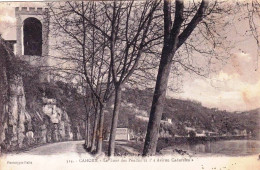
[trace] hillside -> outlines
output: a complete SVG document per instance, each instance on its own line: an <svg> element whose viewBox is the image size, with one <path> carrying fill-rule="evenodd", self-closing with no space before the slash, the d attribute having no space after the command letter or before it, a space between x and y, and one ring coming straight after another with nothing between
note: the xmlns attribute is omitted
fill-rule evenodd
<svg viewBox="0 0 260 170"><path fill-rule="evenodd" d="M165 106L162 118L162 120L171 119L173 123L173 127L176 134L181 135L185 135L186 132L184 131L185 127L190 127L194 128L198 131L206 130L216 132L220 134L235 134L236 131L241 131L245 130L249 133L251 133L253 137L259 137L259 120L260 108L254 110L243 112L230 112L223 110L219 110L216 108L208 108L201 105L201 103L195 101L175 99L166 99ZM127 88L125 91L123 97L126 103L132 103L135 109L127 107L122 108L121 120L119 125L123 126L127 126L126 115L131 120L133 114L143 114L144 110L148 116L150 110L150 106L152 101L152 90L150 89L145 90L131 89ZM136 125L136 122L130 121L128 124L129 127L132 123ZM139 110L139 112L133 112L133 110ZM141 123L139 123L146 128L146 126Z"/></svg>

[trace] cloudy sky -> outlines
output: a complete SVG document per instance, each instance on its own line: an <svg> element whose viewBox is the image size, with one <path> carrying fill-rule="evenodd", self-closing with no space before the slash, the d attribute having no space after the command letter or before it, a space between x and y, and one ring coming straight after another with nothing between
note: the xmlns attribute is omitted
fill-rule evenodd
<svg viewBox="0 0 260 170"><path fill-rule="evenodd" d="M247 28L247 20L242 22L237 22L235 26L238 29L231 29L230 35L237 41L234 49L226 64L221 64L218 71L212 74L207 78L194 75L195 74L184 74L183 80L183 86L182 93L175 94L169 93L168 95L179 98L186 99L196 100L200 102L205 106L210 107L214 107L231 111L240 111L254 109L260 107L260 67L257 63L257 49L256 42L253 38L240 36ZM18 6L37 7L42 7L42 4L36 3L6 3L0 2L0 32L3 38L11 40L16 40L16 35L15 28L16 20L14 16L14 7Z"/></svg>

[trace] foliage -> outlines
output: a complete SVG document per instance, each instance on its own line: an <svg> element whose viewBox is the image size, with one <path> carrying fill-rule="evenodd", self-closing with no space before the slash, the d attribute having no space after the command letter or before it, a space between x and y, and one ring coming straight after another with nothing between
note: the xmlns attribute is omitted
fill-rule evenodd
<svg viewBox="0 0 260 170"><path fill-rule="evenodd" d="M184 127L193 127L197 129L218 132L221 134L229 133L233 133L234 129L241 130L247 130L247 132L251 132L252 136L256 137L259 133L259 122L258 124L259 117L259 113L260 109L256 109L251 111L239 112L230 112L223 110L219 110L215 108L209 108L205 107L200 103L188 100L184 100L168 98L165 103L165 109L164 107L163 117L168 117L166 118L172 119L173 124L176 126L175 133L182 136L186 136L188 134ZM152 97L150 89L145 90L131 89L127 89L123 94L125 100L130 103L135 103L134 108L141 108L148 113ZM133 122L134 124L130 126L140 125L142 123L137 123ZM127 114L124 115L128 116Z"/></svg>
<svg viewBox="0 0 260 170"><path fill-rule="evenodd" d="M196 132L194 131L190 131L189 133L189 137L193 138L196 137Z"/></svg>

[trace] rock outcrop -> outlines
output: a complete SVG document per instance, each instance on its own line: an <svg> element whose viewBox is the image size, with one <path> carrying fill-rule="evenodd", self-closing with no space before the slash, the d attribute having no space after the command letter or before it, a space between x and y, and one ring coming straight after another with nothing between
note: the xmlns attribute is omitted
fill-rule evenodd
<svg viewBox="0 0 260 170"><path fill-rule="evenodd" d="M0 143L2 144L5 138L6 138L5 133L5 129L7 128L7 124L6 124L8 116L8 84L9 86L8 79L8 74L7 69L8 71L8 65L9 61L7 57L4 57L8 55L7 51L5 49L5 44L3 40L1 38L0 40L0 123ZM0 147L0 151L1 153L1 149Z"/></svg>
<svg viewBox="0 0 260 170"><path fill-rule="evenodd" d="M25 137L25 128L24 124L25 122L30 120L30 116L26 112L26 108L25 110L26 103L25 96L23 88L23 82L21 77L13 75L9 80L9 92L8 113L8 120L6 123L5 130L6 130L5 134L6 138L6 146L8 150L11 150L24 147L23 146L23 142Z"/></svg>
<svg viewBox="0 0 260 170"><path fill-rule="evenodd" d="M21 67L16 60L18 60L10 50L4 40L0 38L0 145L2 150L7 151L13 151L33 145L70 140L81 139L80 130L80 126L74 125L67 113L65 108L62 104L58 104L57 99L53 98L47 97L44 90L39 91L37 94L32 93L32 94L26 93L24 81L23 76L17 68ZM35 100L30 99L35 97ZM31 88L29 83L28 87ZM26 102L28 98L29 102ZM76 133L74 132L76 128Z"/></svg>

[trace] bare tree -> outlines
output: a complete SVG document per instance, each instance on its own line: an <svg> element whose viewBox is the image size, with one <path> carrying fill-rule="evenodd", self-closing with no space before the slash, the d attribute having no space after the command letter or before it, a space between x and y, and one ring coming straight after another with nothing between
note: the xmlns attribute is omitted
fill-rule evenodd
<svg viewBox="0 0 260 170"><path fill-rule="evenodd" d="M250 36L254 36L253 37L255 40L258 47L257 50L257 55L256 70L258 69L259 65L260 46L260 25L258 21L260 20L260 1L258 0L250 0L252 1L248 1L245 3L247 10L247 16L244 17L247 18L248 16L249 25L250 29L247 31L250 32Z"/></svg>
<svg viewBox="0 0 260 170"><path fill-rule="evenodd" d="M61 50L64 56L57 58L62 61L59 64L61 71L71 75L75 75L74 79L77 81L83 79L83 86L91 92L91 96L86 96L86 100L91 97L91 107L94 108L95 114L91 147L91 151L97 149L97 153L101 153L102 149L103 133L104 109L107 101L110 97L112 92L112 88L109 63L105 54L106 41L104 39L104 35L96 31L96 29L90 26L88 22L90 21L95 24L100 24L100 22L105 22L98 12L99 8L94 2L67 2L65 3L53 3L50 7L53 21L55 26L56 34L57 36L62 38L56 47L56 49ZM100 27L104 28L106 26L101 24ZM95 19L99 16L99 20ZM88 124L90 123L87 117ZM89 113L85 114L89 116Z"/></svg>
<svg viewBox="0 0 260 170"><path fill-rule="evenodd" d="M88 15L83 14L79 7L78 3L67 3L74 14L81 17L82 23L86 23L89 29L95 31L95 41L101 37L105 38L95 44L102 44L103 52L107 50L110 53L103 58L96 55L91 56L92 59L97 60L96 58L101 58L100 62L110 61L103 64L110 67L106 70L104 66L99 70L106 71L109 74L103 77L108 77L108 83L112 80L115 90L114 108L111 128L110 133L109 148L108 152L109 156L114 155L116 130L121 101L121 92L124 85L129 79L136 69L137 69L143 53L151 56L155 54L145 53L158 44L162 37L160 30L161 26L157 23L161 15L154 15L157 12L160 1L151 1L139 2L137 3L133 1L127 2L89 2L84 4L89 11ZM93 75L88 73L87 68L84 68L85 64L83 64L83 71L86 80L98 102L100 110L99 121L99 136L102 132L101 131L104 117L102 111L104 107L104 103L97 92L94 89L91 80L87 75L93 76L97 76L98 72L93 73ZM85 44L82 39L77 37L78 34L73 33L70 31L65 31L67 34L81 44ZM84 46L82 56L86 56L85 45L81 45ZM96 114L96 119L94 127L95 132L98 117ZM95 88L103 87L102 83L97 85ZM91 60L83 57L83 62ZM78 31L77 24L73 29ZM92 147L94 143L95 133L92 142ZM64 20L64 16L57 19ZM66 22L64 23L70 23L75 22L75 18L74 21ZM71 54L71 49L76 47L72 46L70 48L70 52ZM62 12L68 16L68 9L66 13Z"/></svg>
<svg viewBox="0 0 260 170"><path fill-rule="evenodd" d="M195 68L190 61L195 57L191 54L197 54L209 56L209 63L212 62L212 56L219 57L214 50L223 45L220 40L227 38L224 36L219 36L217 32L215 32L216 15L215 14L224 12L219 7L217 2L212 2L210 6L208 0L203 0L200 2L191 2L187 3L182 0L176 0L172 11L172 2L168 0L164 0L163 8L164 20L164 39L160 62L157 77L155 89L151 108L144 148L143 153L144 156L155 154L160 124L165 101L168 81L172 66L176 66L178 64L186 70L194 72L199 75L203 75L201 67ZM213 47L206 46L202 47L203 42L207 42ZM210 14L214 13L213 18L208 17L208 22L205 17L210 15ZM174 13L174 21L172 21L172 13ZM229 12L229 8L226 8L225 12ZM191 36L194 31L195 36Z"/></svg>
<svg viewBox="0 0 260 170"><path fill-rule="evenodd" d="M112 122L110 133L108 152L108 156L113 156L115 149L115 140L118 117L120 110L122 89L130 77L137 68L142 55L149 46L150 49L154 42L158 41L162 37L158 33L158 26L156 25L154 20L158 17L155 14L157 10L160 3L159 1L149 1L138 3L133 2L135 1L125 2L117 2L116 1L109 3L103 3L104 7L105 15L110 25L111 29L108 34L105 34L109 42L108 46L110 54L110 60L111 74L115 90L115 95ZM104 33L104 31L100 31Z"/></svg>
<svg viewBox="0 0 260 170"><path fill-rule="evenodd" d="M219 9L216 3L211 3L211 7L208 7L208 2L203 0L199 3L191 2L187 4L180 0L177 0L173 9L170 1L165 0L163 7L163 15L161 10L160 1L156 1L134 2L135 1L121 2L116 1L110 2L73 2L59 3L60 5L52 6L53 17L56 22L56 26L61 33L67 35L62 37L61 45L57 49L63 51L64 56L61 57L63 62L59 63L63 67L62 71L68 72L72 75L76 75L84 79L85 85L91 90L92 105L95 111L95 122L93 127L92 150L95 148L96 135L98 135L98 152L101 152L104 116L103 112L107 102L110 98L113 91L114 93L114 105L108 152L109 156L114 155L115 145L115 140L118 117L120 110L122 88L135 74L144 75L147 70L143 65L149 65L149 57L161 55L161 57L149 122L144 150L144 155L154 154L158 136L157 136L162 113L170 70L174 67L173 71L177 71L176 63L185 70L192 71L202 76L200 67L196 68L190 62L193 53L198 53L209 56L216 53L212 50L197 47L203 42L201 40L211 43L212 49L216 49L222 45L216 38L219 37L214 29L214 23L209 21L216 19L215 14L213 18L207 17L213 12L218 13ZM188 39L193 32L201 36ZM172 25L172 13L175 13L174 21ZM164 35L161 30L161 26L164 26ZM151 71L158 67L152 65ZM162 16L164 16L164 25L161 21ZM162 52L158 51L162 45ZM211 62L210 56L208 61ZM186 9L183 5L187 5Z"/></svg>

